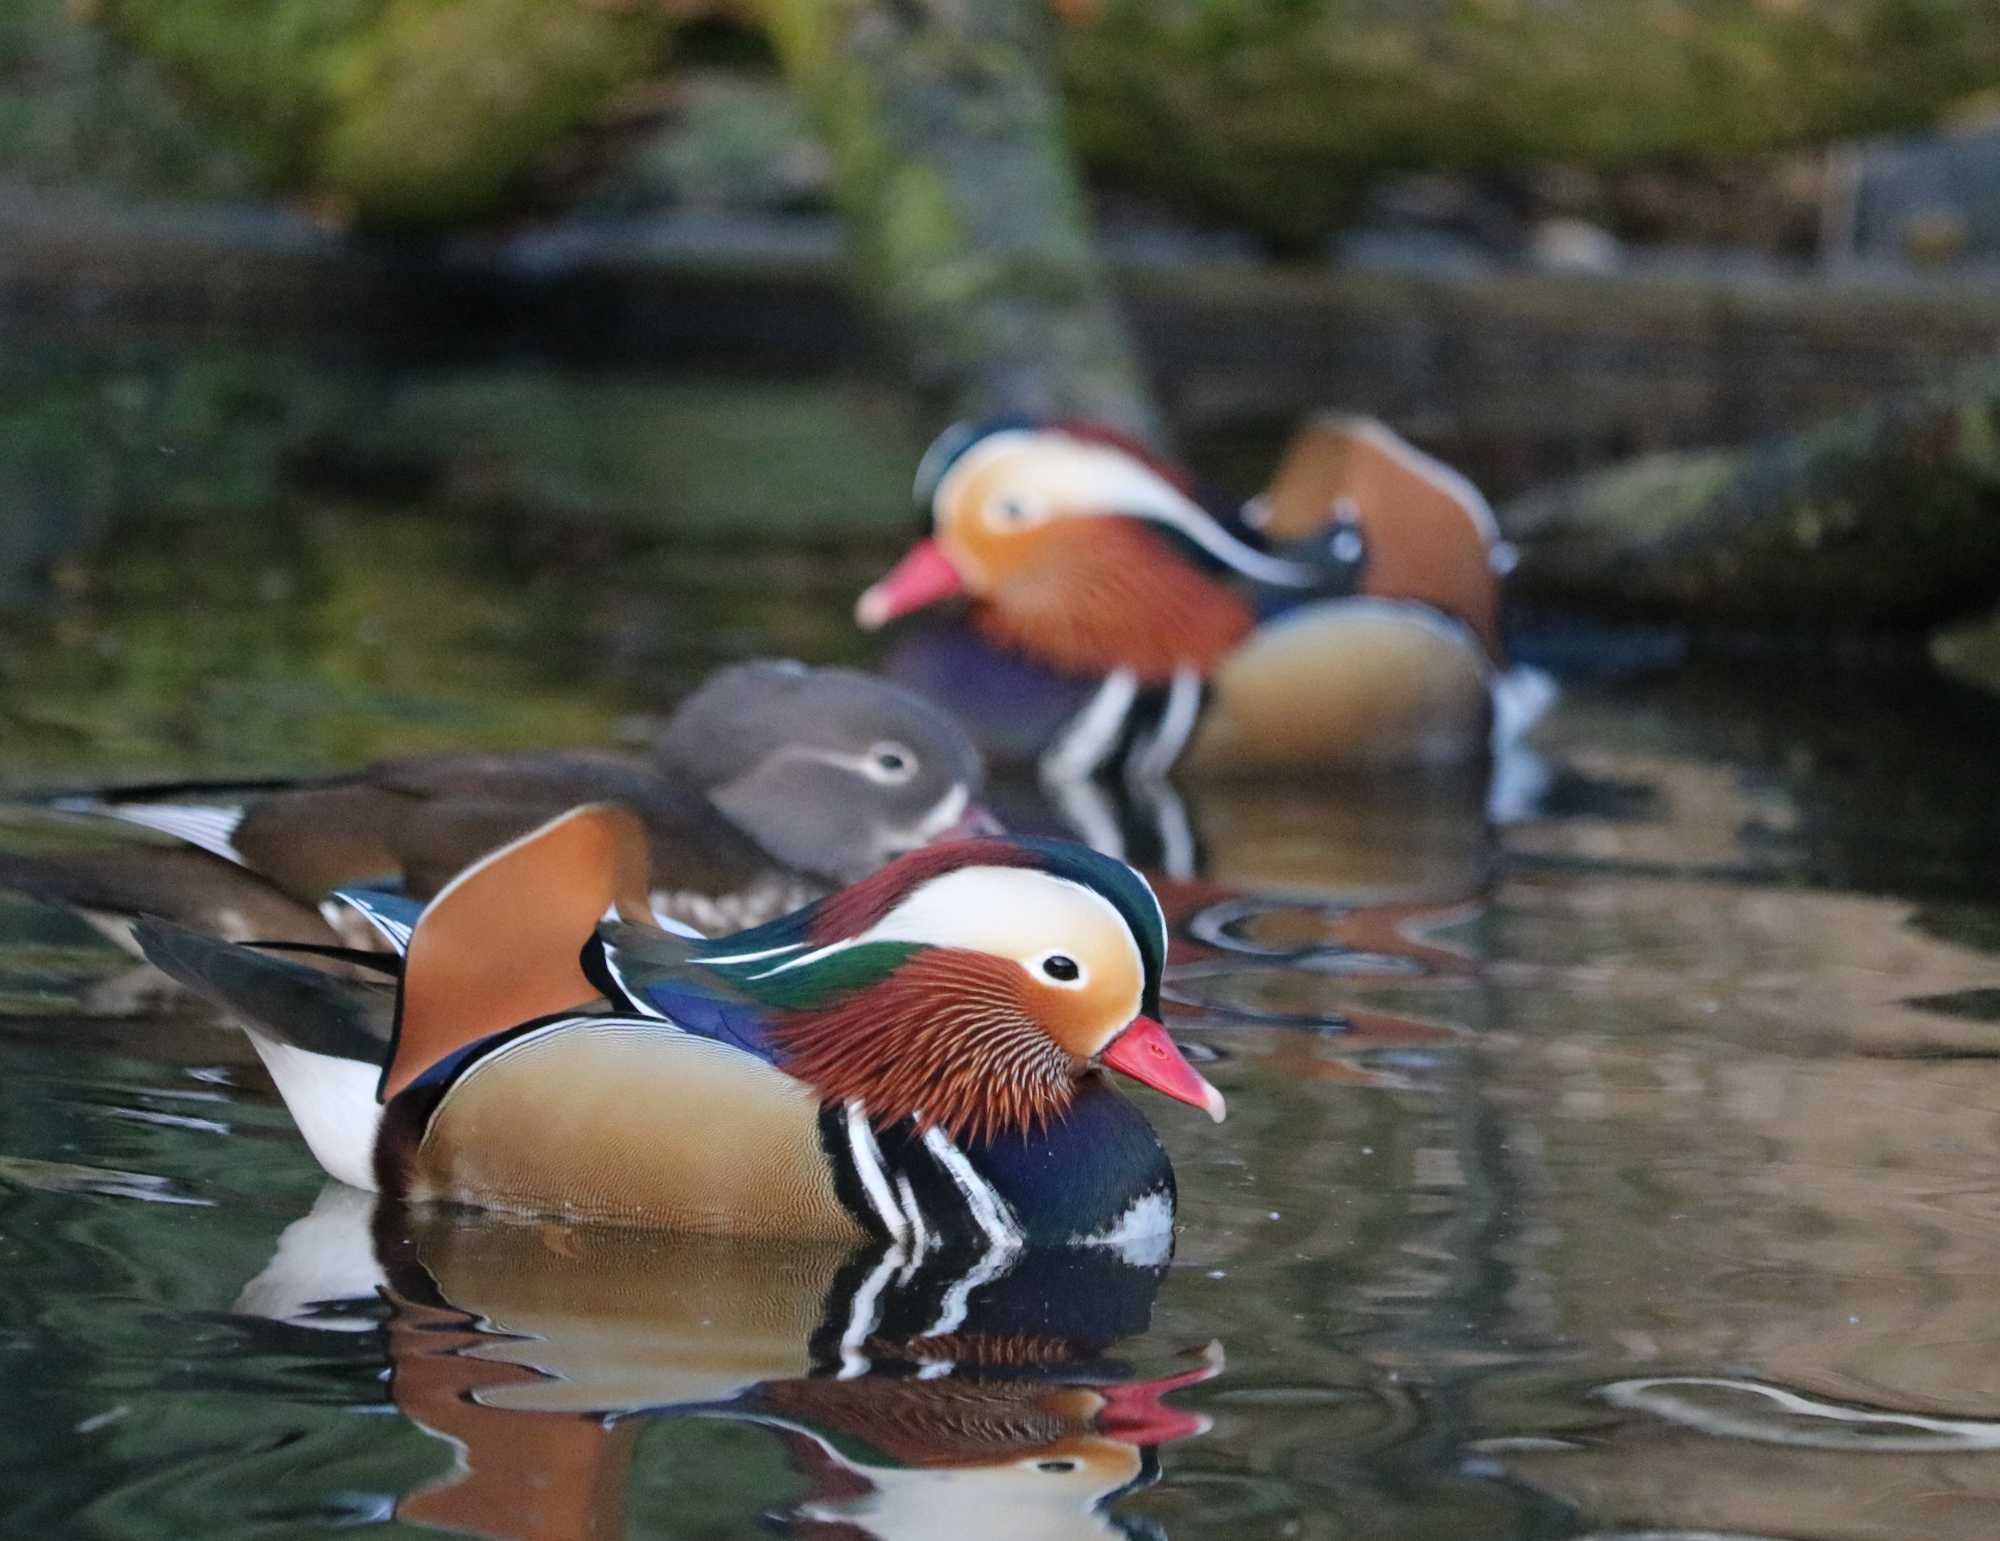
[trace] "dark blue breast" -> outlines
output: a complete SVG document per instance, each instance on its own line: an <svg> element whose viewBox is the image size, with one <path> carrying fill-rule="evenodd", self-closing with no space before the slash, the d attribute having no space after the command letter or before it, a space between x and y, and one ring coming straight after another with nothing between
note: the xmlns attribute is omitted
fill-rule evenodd
<svg viewBox="0 0 2000 1541"><path fill-rule="evenodd" d="M963 617L932 617L913 624L899 640L879 670L885 677L924 696L959 719L971 733L985 757L996 765L1031 764L1057 737L1098 688L1098 678L1062 673L988 643Z"/></svg>
<svg viewBox="0 0 2000 1541"><path fill-rule="evenodd" d="M1151 1193L1163 1193L1171 1207L1175 1183L1168 1156L1142 1113L1097 1073L1083 1080L1066 1119L1035 1137L1008 1137L966 1149L973 1167L1009 1202L1022 1223L1030 1245L1052 1244L1087 1236L1115 1223L1134 1202Z"/></svg>

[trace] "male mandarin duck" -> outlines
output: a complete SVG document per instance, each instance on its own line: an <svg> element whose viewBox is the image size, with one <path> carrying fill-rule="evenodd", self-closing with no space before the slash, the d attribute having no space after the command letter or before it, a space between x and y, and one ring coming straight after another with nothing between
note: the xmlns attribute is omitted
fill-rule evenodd
<svg viewBox="0 0 2000 1541"><path fill-rule="evenodd" d="M585 751L438 755L381 762L359 771L303 781L142 787L57 799L53 807L148 829L184 845L104 844L64 856L0 854L0 884L102 916L158 915L237 940L336 941L319 912L327 893L346 884L394 880L424 898L477 857L578 803L615 799L634 809L646 825L655 869L675 876L652 897L660 914L705 929L733 929L781 914L932 839L993 829L976 802L984 776L979 754L958 724L910 692L854 671L765 660L721 669L677 709L645 757Z"/></svg>
<svg viewBox="0 0 2000 1541"><path fill-rule="evenodd" d="M1035 759L1048 779L1075 779L1121 758L1129 776L1156 777L1177 764L1202 773L1458 763L1483 757L1508 711L1499 628L1499 578L1511 559L1483 497L1465 479L1370 420L1323 419L1300 433L1269 489L1238 512L1218 513L1183 472L1119 435L1090 425L1012 421L947 430L924 457L915 491L932 531L857 602L857 622L867 630L959 594L968 599L975 638L893 662L890 671L966 718L994 757Z"/></svg>
<svg viewBox="0 0 2000 1541"><path fill-rule="evenodd" d="M1067 842L989 838L931 846L783 919L719 940L671 937L648 926L644 834L628 810L598 804L575 810L468 867L415 918L393 993L331 976L292 959L148 920L136 932L152 962L240 1015L315 1155L335 1178L397 1197L712 1232L885 1239L916 1251L958 1237L1000 1246L1117 1240L1170 1229L1175 1195L1171 1165L1143 1116L1107 1083L1099 1064L1222 1118L1223 1099L1182 1057L1156 1018L1167 939L1160 910L1145 882L1123 864ZM596 925L609 911L634 924Z"/></svg>
<svg viewBox="0 0 2000 1541"><path fill-rule="evenodd" d="M1103 1506L1158 1473L1157 1447L1204 1433L1208 1419L1163 1400L1222 1371L1214 1344L1193 1367L1142 1381L1109 1354L1116 1342L1146 1332L1167 1252L1139 1261L1106 1246L991 1252L934 1250L919 1262L886 1246L702 1237L545 1220L529 1227L454 1207L394 1207L332 1182L238 1299L235 1311L322 1331L370 1331L388 1352L387 1396L400 1414L454 1449L450 1469L395 1497L394 1516L404 1523L494 1537L619 1536L640 1433L656 1418L698 1417L762 1431L780 1443L808 1489L790 1502L802 1529L926 1541L949 1529L960 1536L1108 1537L1125 1533Z"/></svg>

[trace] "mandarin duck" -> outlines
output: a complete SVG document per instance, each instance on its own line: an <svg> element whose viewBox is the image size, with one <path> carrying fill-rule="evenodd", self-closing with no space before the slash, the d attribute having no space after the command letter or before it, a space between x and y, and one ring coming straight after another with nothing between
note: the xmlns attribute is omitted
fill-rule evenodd
<svg viewBox="0 0 2000 1541"><path fill-rule="evenodd" d="M285 1232L269 1265L239 1295L235 1311L322 1332L368 1332L388 1353L387 1396L397 1412L454 1449L450 1471L396 1495L393 1513L402 1522L495 1537L620 1535L638 1436L651 1420L694 1416L766 1432L810 1485L791 1510L794 1517L880 1538L930 1538L948 1527L963 1535L1119 1535L1102 1506L1157 1472L1157 1446L1204 1433L1209 1421L1162 1398L1221 1373L1221 1351L1213 1345L1194 1367L1140 1381L1108 1351L1147 1329L1167 1250L1137 1261L1108 1246L1028 1250L997 1258L984 1251L933 1250L920 1264L890 1246L684 1236L555 1221L526 1226L452 1207L390 1207L336 1182Z"/></svg>
<svg viewBox="0 0 2000 1541"><path fill-rule="evenodd" d="M932 839L995 828L975 801L984 779L980 756L958 724L910 692L852 671L762 660L721 669L676 710L644 757L583 751L436 755L380 762L359 771L299 781L187 784L106 790L51 800L56 810L115 822L136 838L61 851L0 852L0 885L101 918L115 941L126 938L125 918L150 913L228 938L334 943L320 908L329 891L346 884L395 880L425 898L475 858L579 802L616 800L632 808L645 824L655 869L675 876L652 896L658 913L702 929L735 929L783 913Z"/></svg>
<svg viewBox="0 0 2000 1541"><path fill-rule="evenodd" d="M1121 761L1129 779L1155 780L1175 765L1210 774L1329 766L1432 766L1474 761L1548 701L1546 680L1522 678L1520 711L1506 688L1499 628L1499 579L1511 560L1485 501L1467 480L1370 420L1322 419L1300 432L1267 492L1235 511L1199 494L1187 475L1123 436L1088 424L1013 422L951 428L930 447L917 476L916 497L931 532L857 602L856 621L869 630L957 595L970 601L970 632L934 631L892 659L888 672L960 715L994 759L1036 762L1048 781L1074 780Z"/></svg>
<svg viewBox="0 0 2000 1541"><path fill-rule="evenodd" d="M386 927L405 946L393 990L337 977L277 951L216 941L161 921L141 921L135 935L156 966L239 1015L314 1154L333 1177L396 1197L708 1232L883 1239L916 1252L960 1238L997 1246L1122 1240L1171 1229L1175 1188L1167 1156L1142 1114L1109 1085L1100 1065L1222 1118L1223 1098L1184 1059L1156 1018L1167 936L1147 884L1123 864L1067 842L987 838L929 846L798 912L726 938L671 937L648 924L646 839L634 815L612 804L575 809L470 866L409 922Z"/></svg>

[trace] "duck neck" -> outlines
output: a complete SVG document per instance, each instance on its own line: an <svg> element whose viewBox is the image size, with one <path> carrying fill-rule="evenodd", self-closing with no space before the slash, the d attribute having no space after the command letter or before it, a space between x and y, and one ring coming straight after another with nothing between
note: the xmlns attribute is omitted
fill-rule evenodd
<svg viewBox="0 0 2000 1541"><path fill-rule="evenodd" d="M1003 579L976 612L980 629L990 640L1067 674L1101 676L1127 669L1144 685L1160 685L1189 669L1205 678L1249 633L1255 621L1249 602L1231 585L1207 573L1182 556L1167 539L1138 519L1106 516L1065 520L1043 539L1033 563Z"/></svg>

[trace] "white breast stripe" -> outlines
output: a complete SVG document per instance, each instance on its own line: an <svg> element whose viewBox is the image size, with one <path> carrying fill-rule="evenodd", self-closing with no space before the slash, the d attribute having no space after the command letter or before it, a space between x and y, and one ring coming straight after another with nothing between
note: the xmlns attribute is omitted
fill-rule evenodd
<svg viewBox="0 0 2000 1541"><path fill-rule="evenodd" d="M938 1126L932 1125L924 1132L923 1145L951 1178L965 1200L974 1221L993 1245L1018 1248L1024 1237L1017 1218L1006 1201L973 1167L961 1151Z"/></svg>
<svg viewBox="0 0 2000 1541"><path fill-rule="evenodd" d="M1149 783L1164 778L1178 759L1192 734L1198 717L1202 691L1201 677L1193 669L1177 669L1170 686L1167 703L1156 731L1137 749L1127 767L1127 778Z"/></svg>
<svg viewBox="0 0 2000 1541"><path fill-rule="evenodd" d="M859 1352L879 1321L878 1302L891 1277L905 1263L905 1253L899 1245L885 1249L884 1255L855 1294L848 1324L840 1343L841 1364L837 1379L852 1379L864 1374L871 1368L870 1361Z"/></svg>
<svg viewBox="0 0 2000 1541"><path fill-rule="evenodd" d="M912 1238L909 1263L898 1280L899 1286L907 1285L921 1266L930 1247L931 1239L927 1222L916 1199L911 1181L906 1174L899 1174L896 1185L897 1192L902 1209L910 1224Z"/></svg>
<svg viewBox="0 0 2000 1541"><path fill-rule="evenodd" d="M880 1222L898 1247L908 1247L912 1228L899 1206L884 1171L881 1153L861 1102L850 1101L845 1104L846 1124L851 1157L865 1193Z"/></svg>
<svg viewBox="0 0 2000 1541"><path fill-rule="evenodd" d="M971 1293L1007 1272L1022 1249L1017 1239L1004 1242L991 1242L977 1263L955 1281L944 1296L939 1317L925 1336L937 1337L952 1333L963 1323L967 1313Z"/></svg>
<svg viewBox="0 0 2000 1541"><path fill-rule="evenodd" d="M1169 783L1161 781L1152 788L1150 794L1161 851L1160 868L1169 879L1190 880L1196 877L1198 851L1193 829L1184 802Z"/></svg>
<svg viewBox="0 0 2000 1541"><path fill-rule="evenodd" d="M158 831L242 866L245 860L232 843L232 836L244 817L242 806L166 804L111 804L84 799L75 799L56 804L65 811L88 812Z"/></svg>
<svg viewBox="0 0 2000 1541"><path fill-rule="evenodd" d="M1122 731L1137 695L1137 678L1130 669L1118 669L1107 676L1085 707L1076 715L1056 743L1040 758L1040 771L1043 782L1061 783L1088 778L1103 762Z"/></svg>
<svg viewBox="0 0 2000 1541"><path fill-rule="evenodd" d="M1077 837L1101 853L1121 860L1125 858L1126 848L1115 805L1109 792L1092 779L1046 784L1045 789Z"/></svg>

